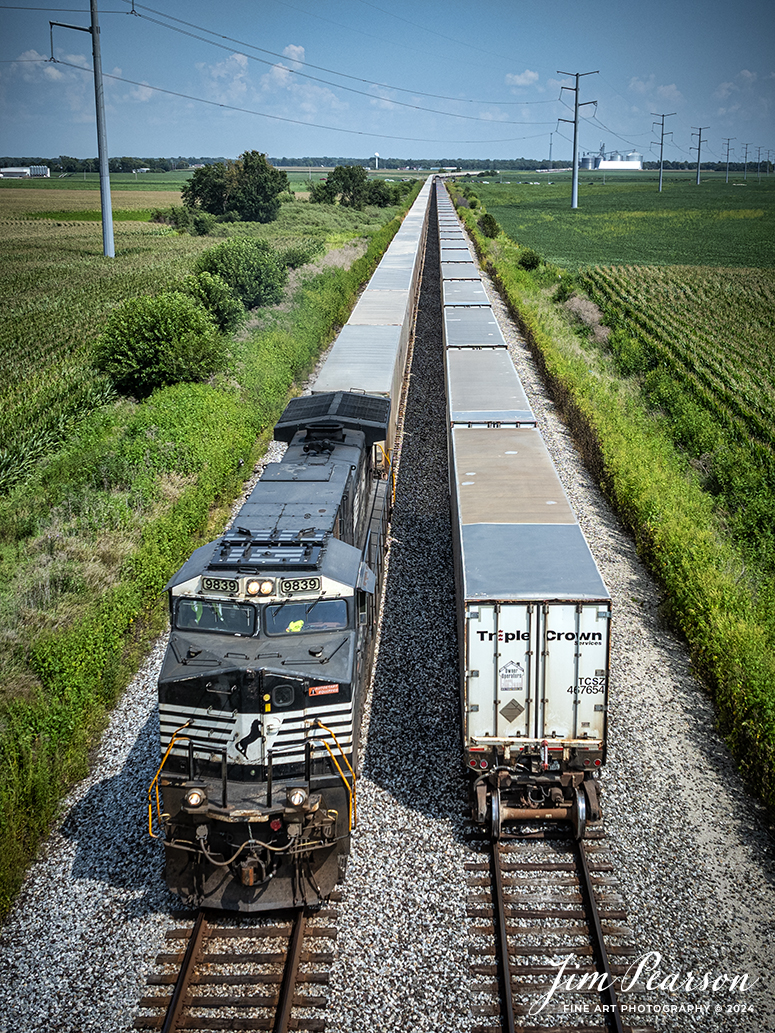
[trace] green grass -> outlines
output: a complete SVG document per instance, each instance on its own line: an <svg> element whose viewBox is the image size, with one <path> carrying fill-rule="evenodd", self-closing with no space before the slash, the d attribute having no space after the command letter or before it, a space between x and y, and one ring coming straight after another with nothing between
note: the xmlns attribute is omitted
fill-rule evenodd
<svg viewBox="0 0 775 1033"><path fill-rule="evenodd" d="M163 173L148 173L135 175L131 173L113 173L109 176L111 191L178 191L193 174L185 169L173 172ZM52 177L43 179L0 179L0 191L7 190L11 191L29 189L47 191L70 190L99 190L100 178L99 173L74 173L62 178L52 171Z"/></svg>
<svg viewBox="0 0 775 1033"><path fill-rule="evenodd" d="M75 221L102 222L101 211L92 209L86 210L61 210L28 212L23 214L22 218L31 220L42 219L71 222ZM150 221L151 209L119 210L114 209L111 214L114 222L128 221L145 222Z"/></svg>
<svg viewBox="0 0 775 1033"><path fill-rule="evenodd" d="M474 180L470 184L477 197L512 239L539 252L546 260L573 271L591 265L712 265L775 268L775 176L758 179L750 174L744 186L741 176L733 176L727 185L723 174L705 174L699 187L689 173L667 173L661 194L651 173L643 173L644 180L634 179L632 174L605 174L588 172L580 174L579 205L576 210L570 208L570 177L523 175L525 182L493 183L488 186Z"/></svg>

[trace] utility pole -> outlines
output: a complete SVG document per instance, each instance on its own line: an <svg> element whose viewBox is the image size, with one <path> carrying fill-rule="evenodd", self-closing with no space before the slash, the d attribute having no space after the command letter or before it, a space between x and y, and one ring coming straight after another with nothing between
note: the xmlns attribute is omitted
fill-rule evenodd
<svg viewBox="0 0 775 1033"><path fill-rule="evenodd" d="M662 168L664 164L664 121L677 113L669 112L664 115L660 115L656 112L652 112L651 114L662 120L661 125L661 131L659 135L659 193L662 193ZM651 122L652 128L656 125L656 122ZM672 131L667 134L672 137Z"/></svg>
<svg viewBox="0 0 775 1033"><path fill-rule="evenodd" d="M744 181L747 181L747 160L748 148L751 143L744 143L745 150L744 163Z"/></svg>
<svg viewBox="0 0 775 1033"><path fill-rule="evenodd" d="M760 182L761 176L760 177L761 156L761 152L762 148L758 146L757 161L757 182L761 183Z"/></svg>
<svg viewBox="0 0 775 1033"><path fill-rule="evenodd" d="M698 153L696 185L700 185L700 161L702 138L702 131L711 127L693 127L691 128L697 131L692 133L692 136L698 135L698 143L697 147Z"/></svg>
<svg viewBox="0 0 775 1033"><path fill-rule="evenodd" d="M98 21L97 0L90 0L91 18L91 27L68 25L62 23L50 22L51 42L51 60L55 61L53 50L53 26L89 32L92 38L93 66L95 91L101 206L103 237L103 252L105 257L115 257L112 211L110 191L109 166L104 105L104 92L102 74L100 42L100 30Z"/></svg>
<svg viewBox="0 0 775 1033"><path fill-rule="evenodd" d="M578 206L578 136L579 110L580 106L597 105L597 101L579 103L579 80L582 75L599 74L599 70L582 73L571 73L558 70L556 74L571 75L575 77L575 87L562 86L561 91L566 89L574 92L574 117L573 122L574 128L573 151L572 194L571 208L575 210ZM570 122L570 119L557 119L563 122Z"/></svg>
<svg viewBox="0 0 775 1033"><path fill-rule="evenodd" d="M725 138L726 148L727 152L726 157L726 177L725 182L728 183L729 175L729 160L730 142L737 138Z"/></svg>
<svg viewBox="0 0 775 1033"><path fill-rule="evenodd" d="M550 137L549 160L549 166L550 172L553 168L552 163L552 152L553 136L553 132L550 132Z"/></svg>

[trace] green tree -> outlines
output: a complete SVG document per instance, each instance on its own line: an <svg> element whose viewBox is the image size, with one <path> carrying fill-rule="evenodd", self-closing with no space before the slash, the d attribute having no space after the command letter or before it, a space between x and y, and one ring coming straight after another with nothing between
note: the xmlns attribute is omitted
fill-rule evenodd
<svg viewBox="0 0 775 1033"><path fill-rule="evenodd" d="M340 195L340 205L361 210L367 198L367 185L368 179L366 169L362 166L337 166L328 178L329 189L336 195Z"/></svg>
<svg viewBox="0 0 775 1033"><path fill-rule="evenodd" d="M286 173L274 168L262 153L253 150L244 152L236 161L219 162L195 170L193 176L182 188L182 200L187 207L199 209L217 216L222 216L235 211L243 221L267 223L276 219L280 209L279 195L289 187Z"/></svg>

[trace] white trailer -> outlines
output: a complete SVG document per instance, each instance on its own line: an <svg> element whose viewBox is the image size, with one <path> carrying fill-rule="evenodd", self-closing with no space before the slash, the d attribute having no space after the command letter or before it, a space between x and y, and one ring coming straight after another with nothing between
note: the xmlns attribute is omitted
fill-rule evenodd
<svg viewBox="0 0 775 1033"><path fill-rule="evenodd" d="M493 838L499 838L503 821L569 820L580 839L588 821L600 818L598 773L606 758L611 599L547 451L491 307L482 305L474 276L458 281L454 265L448 265L442 240L442 278L451 506L459 639L461 708L466 766L470 774L473 817L480 823L490 823ZM472 284L474 292L458 290L463 283Z"/></svg>

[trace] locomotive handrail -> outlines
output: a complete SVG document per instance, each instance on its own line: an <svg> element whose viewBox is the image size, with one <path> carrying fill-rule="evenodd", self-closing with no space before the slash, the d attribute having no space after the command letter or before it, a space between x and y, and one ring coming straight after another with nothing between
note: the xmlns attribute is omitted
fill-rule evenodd
<svg viewBox="0 0 775 1033"><path fill-rule="evenodd" d="M153 838L159 838L161 837L153 832L153 802L152 795L155 789L157 816L161 823L162 818L160 802L158 781L164 766L173 747L177 741L191 741L189 736L178 736L181 731L191 725L191 720L188 720L173 732L170 742L164 755L157 771L148 789L148 827L149 835Z"/></svg>
<svg viewBox="0 0 775 1033"><path fill-rule="evenodd" d="M391 506L395 501L395 496L396 486L394 465L381 443L377 443L377 446L381 451L385 461L387 470L387 478L389 479L391 486Z"/></svg>
<svg viewBox="0 0 775 1033"><path fill-rule="evenodd" d="M340 754L352 776L352 784L349 783L326 739L315 739L327 749L332 761L338 772L348 792L349 802L349 830L352 831L357 825L356 784L356 776L334 732L326 726L317 718L313 725L322 729L332 737Z"/></svg>

